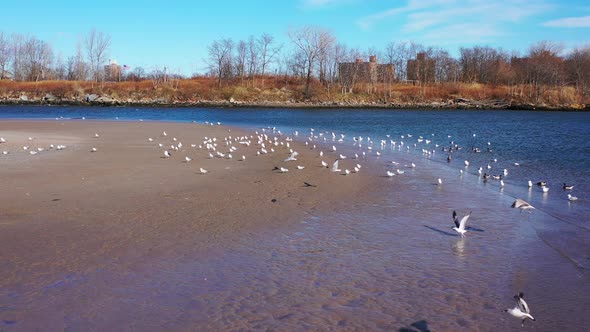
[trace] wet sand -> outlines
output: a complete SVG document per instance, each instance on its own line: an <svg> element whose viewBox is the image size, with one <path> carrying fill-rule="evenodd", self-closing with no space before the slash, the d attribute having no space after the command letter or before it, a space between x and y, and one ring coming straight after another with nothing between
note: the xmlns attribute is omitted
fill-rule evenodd
<svg viewBox="0 0 590 332"><path fill-rule="evenodd" d="M526 322L525 331L581 330L590 322L584 313L590 305L590 276L542 241L543 225L553 220L542 213L522 214L509 208L513 198L481 185L473 176L445 172L435 163L404 154L394 157L402 165L412 160L418 164L416 169L404 168L406 174L387 179L382 173L391 159L371 157L361 160L362 172L343 177L318 166L321 159L333 161L336 153L327 153L320 159L317 151L296 143L299 161L284 163L289 148L278 145L275 153L256 156L257 145L239 146L232 159L207 158L208 152L190 146L210 137L254 135L242 130L191 124L136 122L23 121L0 121L0 135L8 139L0 148L12 152L0 156L0 179L5 189L0 192L0 330L145 331L247 331L252 330L383 331L521 331L520 322L501 311L513 306L512 294L524 290L537 322ZM451 230L451 210L472 211L471 228L464 240ZM182 141L184 150L166 159L157 143L168 145ZM21 146L43 147L65 143L66 150L47 150L31 156ZM358 161L343 160L340 168L350 168ZM290 168L288 173L273 171L274 166ZM197 174L200 166L210 171L207 175ZM434 185L436 177L443 177L443 186ZM183 163L184 156L194 157L190 163ZM295 170L297 164L307 166L303 171ZM304 180L318 187L304 187Z"/></svg>

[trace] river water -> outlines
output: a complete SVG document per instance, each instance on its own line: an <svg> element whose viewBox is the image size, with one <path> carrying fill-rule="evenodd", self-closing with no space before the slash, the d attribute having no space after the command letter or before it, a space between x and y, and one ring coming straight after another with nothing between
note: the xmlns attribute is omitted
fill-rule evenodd
<svg viewBox="0 0 590 332"><path fill-rule="evenodd" d="M251 129L273 127L288 135L298 132L297 139L304 141L311 132L327 147L338 143L348 155L365 152L371 171L378 175L395 168L390 161L397 161L406 174L384 180L371 201L360 200L326 215L309 215L297 225L280 234L260 234L254 239L244 239L230 251L217 253L205 261L158 262L149 277L88 275L89 281L125 284L125 303L105 311L105 315L123 322L132 319L134 329L193 330L295 330L492 331L521 330L520 322L501 311L513 305L511 297L516 291L524 291L537 322L527 322L526 328L534 331L583 330L590 322L586 312L590 302L590 113L578 113L480 110L474 111L243 109L37 107L0 107L0 118L139 120L216 122ZM458 237L451 229L450 210L474 211L466 239ZM521 213L509 207L515 198L523 198L537 208L532 214ZM72 330L93 329L97 324L73 316L68 323ZM496 180L484 181L478 173L479 166L488 174L504 174L504 187ZM461 147L448 163L449 152L442 150L454 143ZM547 181L548 193L526 183ZM579 201L568 202L567 193L579 197ZM562 190L563 183L574 185L573 191ZM362 143L354 143L356 137L363 137ZM153 292L141 291L159 285ZM414 162L417 168L403 167ZM439 177L444 185L434 185Z"/></svg>

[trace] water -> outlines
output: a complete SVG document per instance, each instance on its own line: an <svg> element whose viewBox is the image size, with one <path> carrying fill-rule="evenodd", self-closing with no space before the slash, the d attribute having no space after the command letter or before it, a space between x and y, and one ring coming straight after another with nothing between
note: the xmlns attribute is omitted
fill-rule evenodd
<svg viewBox="0 0 590 332"><path fill-rule="evenodd" d="M353 145L352 136L370 136L383 156L370 158L374 172L383 172L392 159L403 165L415 161L418 166L391 181L385 179L370 201L336 208L329 215L311 215L279 234L262 232L255 237L243 239L230 250L217 252L195 262L189 248L180 259L146 261L138 274L119 275L101 271L84 276L69 275L45 290L48 298L79 298L97 285L118 285L100 297L103 315L121 323L118 328L184 330L373 330L424 331L426 326L432 330L520 330L519 324L500 311L513 304L510 300L515 290L525 290L537 321L526 328L539 331L578 330L590 322L583 311L590 306L590 141L590 114L517 111L465 111L222 109L31 107L0 107L0 118L74 118L118 120L211 121L247 128L274 127L288 134L298 130L302 141L313 127L316 134L328 132L325 146L333 145L331 132L345 135L346 153L367 151ZM450 228L450 217L444 213L456 208L475 210L467 237L461 240ZM75 331L110 326L99 318L92 319L74 312L66 317L66 326ZM483 182L476 172L479 166L492 175L508 169L504 189L495 181ZM515 197L524 198L538 208L532 215L508 208ZM452 140L463 147L448 164L442 148ZM544 195L538 187L528 188L527 180L548 182L551 191ZM581 200L569 203L561 183L576 185L572 193ZM389 140L406 142L402 149L390 147ZM443 186L432 185L439 176L444 182ZM471 153L471 147L480 147L482 153ZM51 310L38 303L34 310ZM417 142L420 136L433 142ZM470 160L470 166L465 168L462 160ZM422 149L436 152L424 156ZM388 140L383 149L378 142Z"/></svg>

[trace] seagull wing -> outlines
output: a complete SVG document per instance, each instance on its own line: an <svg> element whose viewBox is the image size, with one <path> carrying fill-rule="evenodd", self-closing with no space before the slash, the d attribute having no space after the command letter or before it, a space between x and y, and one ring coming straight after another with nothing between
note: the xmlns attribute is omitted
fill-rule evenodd
<svg viewBox="0 0 590 332"><path fill-rule="evenodd" d="M469 218L471 214L471 211L470 213L466 215L462 218L460 222L460 226L458 227L460 230L464 230L466 226L466 223Z"/></svg>
<svg viewBox="0 0 590 332"><path fill-rule="evenodd" d="M515 299L517 303L517 307L524 313L530 314L530 309L528 305L524 299L524 295L522 292L514 296Z"/></svg>
<svg viewBox="0 0 590 332"><path fill-rule="evenodd" d="M453 221L457 228L461 227L460 226L460 225L457 215L456 211L453 211L452 217L453 215Z"/></svg>

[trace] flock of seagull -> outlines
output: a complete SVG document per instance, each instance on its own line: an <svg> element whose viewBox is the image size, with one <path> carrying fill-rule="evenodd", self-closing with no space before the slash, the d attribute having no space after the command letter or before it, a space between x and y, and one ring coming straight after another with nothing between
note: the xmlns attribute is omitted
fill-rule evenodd
<svg viewBox="0 0 590 332"><path fill-rule="evenodd" d="M310 127L309 135L304 141L305 146L313 150L319 150L317 155L320 159L319 167L330 169L332 173L347 175L360 172L362 165L356 161L366 158L369 154L378 157L382 156L377 145L383 150L388 146L394 150L411 150L411 144L403 140L412 138L413 134L401 135L399 141L394 141L390 135L386 135L387 139L374 141L369 137L356 136L352 138L354 147L359 150L347 156L339 152L336 143L343 143L346 136L342 134L338 135L334 132L317 132ZM253 135L232 136L228 135L222 138L212 137L205 137L198 143L190 144L191 148L205 150L209 159L217 158L230 159L243 147L256 146L256 156L276 153L275 149L283 148L288 150L289 154L283 161L285 165L274 167L273 171L280 173L287 173L291 170L286 166L298 161L299 152L293 149L292 143L295 137L300 136L297 130L291 135L285 135L274 127L266 127L256 131ZM531 315L529 307L523 298L523 292L514 296L517 305L513 308L504 311L521 320L523 325L526 319L535 320ZM174 153L187 151L185 145L174 136L166 147L163 143L155 143L155 138L149 137L146 142L157 144L158 148L164 149L161 158L170 158ZM505 185L503 179L508 176L508 170L504 169L500 174L487 174L492 168L488 163L486 172L483 166L478 168L477 173L485 182L489 180L497 180L501 189ZM467 230L467 222L471 216L471 212L459 218L457 212L453 211L452 217L454 225L452 229L464 237ZM388 178L405 174L399 162L392 161L390 165L395 168L386 170L384 176ZM522 199L517 198L510 207L530 212L534 208L531 204ZM452 152L462 149L459 145L451 141L449 147L441 147L442 151L448 154L447 161L452 162ZM40 147L34 150L25 145L22 149L34 155L47 149ZM418 144L423 143L429 145L431 141L420 136L412 146L418 150ZM347 159L354 160L352 167L342 169L339 162ZM544 194L550 190L546 182L540 180L537 185ZM422 148L422 155L429 158L435 153L435 149ZM465 168L460 170L461 177L470 166L470 162L464 159L463 164ZM48 149L63 150L67 146L51 144ZM183 163L189 163L193 161L193 157L186 155L183 159ZM563 183L563 190L572 191L574 186ZM200 166L198 174L206 175L209 171ZM569 201L575 201L579 199L568 193L567 197ZM412 169L416 168L416 164L410 163L403 166ZM443 180L439 177L434 184L442 186ZM168 139L168 133L163 131L160 138ZM294 168L301 171L306 167L298 164ZM328 146L329 141L333 145L324 153L323 147ZM246 161L246 155L242 154L237 160ZM481 152L481 149L473 147L471 151L475 153ZM8 142L4 137L0 137L0 144ZM222 123L204 122L208 125L220 125ZM533 188L533 182L528 180L528 187ZM305 182L305 186L315 187L315 185ZM96 148L92 147L89 152L98 152ZM7 155L10 151L2 151L2 155ZM95 133L93 138L100 138L99 134ZM332 153L332 158L328 158L327 152ZM33 141L34 137L29 137L28 141ZM439 144L433 144L437 149ZM519 166L518 162L513 165Z"/></svg>

